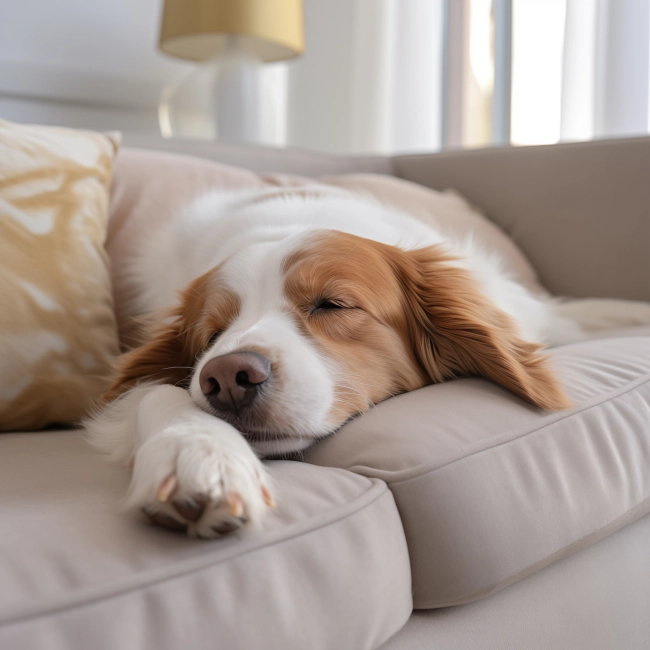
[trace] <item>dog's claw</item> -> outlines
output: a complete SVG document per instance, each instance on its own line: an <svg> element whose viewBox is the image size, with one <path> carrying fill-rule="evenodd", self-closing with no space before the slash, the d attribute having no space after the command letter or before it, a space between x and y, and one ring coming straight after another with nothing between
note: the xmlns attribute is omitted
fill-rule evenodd
<svg viewBox="0 0 650 650"><path fill-rule="evenodd" d="M244 513L244 503L242 498L239 494L235 493L229 493L226 498L229 508L231 514L236 517L241 517Z"/></svg>
<svg viewBox="0 0 650 650"><path fill-rule="evenodd" d="M261 490L265 504L271 508L275 508L276 504L270 492L266 486L262 485Z"/></svg>
<svg viewBox="0 0 650 650"><path fill-rule="evenodd" d="M175 490L178 482L176 474L171 474L164 479L159 488L157 494L157 500L160 502L167 502Z"/></svg>

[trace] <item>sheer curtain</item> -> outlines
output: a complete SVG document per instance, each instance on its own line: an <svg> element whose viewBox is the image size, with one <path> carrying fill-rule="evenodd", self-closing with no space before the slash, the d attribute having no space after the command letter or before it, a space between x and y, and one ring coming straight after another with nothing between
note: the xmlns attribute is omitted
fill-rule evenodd
<svg viewBox="0 0 650 650"><path fill-rule="evenodd" d="M507 141L516 144L540 144L616 136L638 135L648 133L648 109L650 42L650 3L646 0L487 0L491 4L493 32L493 51L506 50L509 56L510 86L504 90L510 100L506 105L496 93L490 106L498 118L509 123ZM468 137L451 143L462 146L503 142L494 132L480 142L474 142ZM486 0L460 0L469 18L484 6ZM496 20L500 11L510 15L510 20L505 22ZM474 102L469 109L470 114L479 110ZM495 71L498 78L499 64L495 61Z"/></svg>
<svg viewBox="0 0 650 650"><path fill-rule="evenodd" d="M552 114L545 119L550 129L542 141L581 140L602 137L642 134L648 132L648 105L650 44L650 3L646 0L551 0L555 16L547 30L557 41L556 45L547 45L548 65L557 67L557 75L550 75L550 93L555 94L547 108ZM529 10L530 0L515 0L515 14L519 3L521 11ZM533 28L539 33L542 20L537 20ZM517 65L516 48L512 66ZM513 32L516 39L517 24L515 20Z"/></svg>
<svg viewBox="0 0 650 650"><path fill-rule="evenodd" d="M587 139L592 137L639 134L648 131L650 3L646 0L567 0L565 35L562 117L562 138L567 139Z"/></svg>
<svg viewBox="0 0 650 650"><path fill-rule="evenodd" d="M441 144L442 82L444 0L305 0L307 51L301 59L289 65L287 96L287 144L341 152L389 152L399 150L437 150Z"/></svg>
<svg viewBox="0 0 650 650"><path fill-rule="evenodd" d="M307 54L289 67L287 86L286 143L341 152L390 152L510 144L538 144L647 133L649 120L650 4L647 0L327 0L306 0Z"/></svg>

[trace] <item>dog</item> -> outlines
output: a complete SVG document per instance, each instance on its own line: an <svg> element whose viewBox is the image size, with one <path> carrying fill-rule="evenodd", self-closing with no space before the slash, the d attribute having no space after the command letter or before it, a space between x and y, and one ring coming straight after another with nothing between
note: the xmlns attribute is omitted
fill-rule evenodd
<svg viewBox="0 0 650 650"><path fill-rule="evenodd" d="M467 237L456 241L442 235L429 224L372 200L316 185L292 193L282 189L207 193L171 224L149 234L127 269L135 298L132 311L156 315L141 344L122 356L105 404L85 424L90 443L116 461L133 466L127 506L144 511L153 522L206 539L259 524L274 503L273 488L260 457L281 457L300 452L340 428L345 422L391 396L450 379L469 376L486 377L539 408L554 411L571 405L542 348L584 339L589 330L650 321L650 305L621 301L590 300L567 303L532 293L510 277L500 260Z"/></svg>

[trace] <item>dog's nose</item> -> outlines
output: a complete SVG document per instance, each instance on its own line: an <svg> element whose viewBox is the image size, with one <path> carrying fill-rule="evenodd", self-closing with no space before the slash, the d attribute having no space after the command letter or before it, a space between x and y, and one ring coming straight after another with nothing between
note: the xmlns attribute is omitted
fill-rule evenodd
<svg viewBox="0 0 650 650"><path fill-rule="evenodd" d="M200 386L203 393L214 408L223 411L231 411L239 415L241 410L251 404L257 396L259 387L267 381L270 375L270 364L268 360L257 353L244 351L228 354L210 359L203 367L200 373L199 380Z"/></svg>

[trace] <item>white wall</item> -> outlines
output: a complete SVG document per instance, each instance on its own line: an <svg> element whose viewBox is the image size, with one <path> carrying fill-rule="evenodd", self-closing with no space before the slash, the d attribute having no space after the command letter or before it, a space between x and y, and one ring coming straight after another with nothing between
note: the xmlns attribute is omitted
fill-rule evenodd
<svg viewBox="0 0 650 650"><path fill-rule="evenodd" d="M19 121L34 121L104 129L118 128L151 132L158 132L157 111L158 98L163 85L184 73L188 65L161 54L156 48L162 3L158 0L0 0L0 116Z"/></svg>

